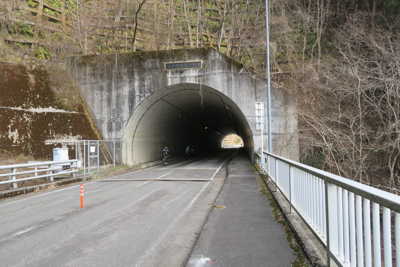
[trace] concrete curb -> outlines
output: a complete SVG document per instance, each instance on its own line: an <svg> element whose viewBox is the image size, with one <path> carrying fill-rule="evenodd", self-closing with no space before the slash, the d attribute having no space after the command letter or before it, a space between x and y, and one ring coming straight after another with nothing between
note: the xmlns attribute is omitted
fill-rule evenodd
<svg viewBox="0 0 400 267"><path fill-rule="evenodd" d="M320 267L328 267L327 258L327 254L325 248L322 246L314 235L296 212L291 212L290 205L279 189L277 189L275 185L269 178L266 174L262 173L261 169L257 166L257 170L261 176L275 202L280 210L286 222L292 231L297 241L300 245L302 249L313 266Z"/></svg>

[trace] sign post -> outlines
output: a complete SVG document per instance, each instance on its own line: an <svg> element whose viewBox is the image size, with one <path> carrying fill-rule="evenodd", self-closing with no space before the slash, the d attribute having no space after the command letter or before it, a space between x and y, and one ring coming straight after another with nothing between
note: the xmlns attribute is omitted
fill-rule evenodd
<svg viewBox="0 0 400 267"><path fill-rule="evenodd" d="M255 103L256 121L256 130L261 130L261 156L260 160L261 162L261 166L263 166L264 162L263 148L264 150L263 142L264 136L263 138L264 124L264 102L257 102Z"/></svg>

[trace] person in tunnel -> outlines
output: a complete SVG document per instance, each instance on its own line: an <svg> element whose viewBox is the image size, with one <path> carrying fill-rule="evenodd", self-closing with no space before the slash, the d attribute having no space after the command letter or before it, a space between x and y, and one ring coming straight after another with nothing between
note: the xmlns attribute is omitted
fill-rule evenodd
<svg viewBox="0 0 400 267"><path fill-rule="evenodd" d="M189 144L186 148L186 154L188 158L191 154L191 147Z"/></svg>
<svg viewBox="0 0 400 267"><path fill-rule="evenodd" d="M164 147L163 151L162 149L163 159L164 164L168 164L167 162L169 155L170 157L169 153L169 149L167 147Z"/></svg>
<svg viewBox="0 0 400 267"><path fill-rule="evenodd" d="M187 157L193 156L194 154L194 146L192 145L188 145L186 148L186 153Z"/></svg>

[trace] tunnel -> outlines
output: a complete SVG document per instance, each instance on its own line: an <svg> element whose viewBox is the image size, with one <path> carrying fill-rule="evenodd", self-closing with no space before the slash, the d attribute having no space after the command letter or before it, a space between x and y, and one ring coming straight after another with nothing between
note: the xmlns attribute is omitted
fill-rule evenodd
<svg viewBox="0 0 400 267"><path fill-rule="evenodd" d="M163 88L150 95L137 106L127 125L123 138L127 143L127 164L133 165L160 160L162 156L161 151L166 145L169 149L172 157L184 154L187 145L194 145L196 152L210 152L220 150L222 141L227 135L236 134L241 137L244 143L244 147L251 159L253 158L254 144L251 129L244 114L230 98L213 88L196 83L180 83Z"/></svg>

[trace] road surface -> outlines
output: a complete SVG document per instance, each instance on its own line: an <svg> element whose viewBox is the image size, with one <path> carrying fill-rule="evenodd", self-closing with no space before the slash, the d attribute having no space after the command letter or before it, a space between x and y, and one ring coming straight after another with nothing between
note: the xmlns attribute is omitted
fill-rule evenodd
<svg viewBox="0 0 400 267"><path fill-rule="evenodd" d="M203 226L206 221L226 177L225 165L229 160L229 153L181 161L164 166L163 165L104 179L84 183L84 208L80 209L80 185L74 185L7 200L0 203L0 266L153 266L184 266L187 262Z"/></svg>

